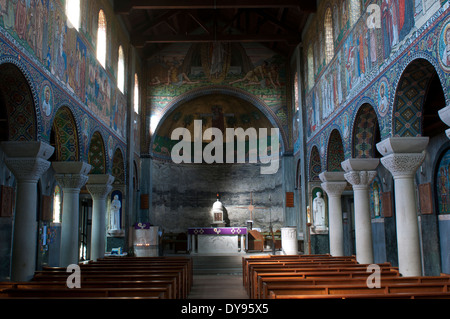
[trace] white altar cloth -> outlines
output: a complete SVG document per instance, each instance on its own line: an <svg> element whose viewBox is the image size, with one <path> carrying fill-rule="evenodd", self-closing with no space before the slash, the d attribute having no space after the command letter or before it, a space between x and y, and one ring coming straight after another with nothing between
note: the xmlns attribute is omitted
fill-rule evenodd
<svg viewBox="0 0 450 319"><path fill-rule="evenodd" d="M206 254L210 254L245 253L245 244L244 239L247 233L247 228L241 227L214 227L210 228L188 228L188 249L191 253Z"/></svg>

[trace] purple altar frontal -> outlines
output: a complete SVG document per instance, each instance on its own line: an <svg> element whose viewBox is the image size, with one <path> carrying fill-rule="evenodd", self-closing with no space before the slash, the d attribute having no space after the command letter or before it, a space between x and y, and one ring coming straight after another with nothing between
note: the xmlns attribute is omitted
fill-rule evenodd
<svg viewBox="0 0 450 319"><path fill-rule="evenodd" d="M246 235L247 233L247 228L245 227L213 227L205 228L201 227L199 228L189 228L188 230L188 234L191 235Z"/></svg>

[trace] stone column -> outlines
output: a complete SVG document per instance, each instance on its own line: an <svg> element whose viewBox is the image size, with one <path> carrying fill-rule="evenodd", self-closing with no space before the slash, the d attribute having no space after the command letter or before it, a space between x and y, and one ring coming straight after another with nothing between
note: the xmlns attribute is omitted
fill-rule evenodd
<svg viewBox="0 0 450 319"><path fill-rule="evenodd" d="M53 162L52 166L55 172L55 177L62 189L63 193L63 205L61 231L61 233L60 267L66 267L72 264L77 264L79 261L79 237L79 196L80 190L86 183L88 179L88 174L91 169L91 165L81 162Z"/></svg>
<svg viewBox="0 0 450 319"><path fill-rule="evenodd" d="M114 177L110 175L101 175L91 174L88 179L87 188L93 199L92 219L91 242L91 260L96 260L104 257L106 237L106 197L111 192L114 179Z"/></svg>
<svg viewBox="0 0 450 319"><path fill-rule="evenodd" d="M356 252L357 262L361 264L370 264L374 263L372 237L372 229L370 211L369 190L368 188L377 174L375 170L379 164L379 160L371 158L363 159L349 159L343 162L342 166L345 172L345 177L349 183L353 186L354 193L355 215L355 232Z"/></svg>
<svg viewBox="0 0 450 319"><path fill-rule="evenodd" d="M425 150L429 141L429 137L396 137L389 138L377 144L378 151L384 156L380 162L390 171L394 178L395 196L395 208L397 231L399 270L403 276L422 276L422 268L419 232L414 180L415 174L418 168L424 161L426 154Z"/></svg>
<svg viewBox="0 0 450 319"><path fill-rule="evenodd" d="M27 281L31 280L34 274L35 270L37 247L37 184L42 174L46 172L50 166L50 162L47 161L54 152L54 148L46 143L39 141L31 142L3 142L1 146L6 156L5 163L15 176L17 183L17 194L16 209L14 217L14 223L12 247L11 276L11 281Z"/></svg>
<svg viewBox="0 0 450 319"><path fill-rule="evenodd" d="M450 105L442 109L438 112L440 117L443 122L449 126L450 126ZM450 129L449 129L447 130L446 131L447 137L450 138Z"/></svg>
<svg viewBox="0 0 450 319"><path fill-rule="evenodd" d="M330 252L331 256L344 256L344 243L343 228L342 211L341 196L347 185L347 182L344 176L344 172L324 172L320 174L320 178L323 183L321 185L328 195L329 203L329 230Z"/></svg>

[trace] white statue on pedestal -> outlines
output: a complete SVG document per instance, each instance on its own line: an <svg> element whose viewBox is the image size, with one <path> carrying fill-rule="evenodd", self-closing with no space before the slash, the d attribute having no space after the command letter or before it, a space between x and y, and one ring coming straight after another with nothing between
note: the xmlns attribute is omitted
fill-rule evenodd
<svg viewBox="0 0 450 319"><path fill-rule="evenodd" d="M314 225L317 230L326 229L325 218L325 202L323 198L322 199L322 195L321 191L316 193L317 197L313 199L313 211Z"/></svg>
<svg viewBox="0 0 450 319"><path fill-rule="evenodd" d="M120 230L120 213L121 203L117 194L116 196L115 194L114 198L111 203L111 207L110 220L111 224L110 226L110 230Z"/></svg>

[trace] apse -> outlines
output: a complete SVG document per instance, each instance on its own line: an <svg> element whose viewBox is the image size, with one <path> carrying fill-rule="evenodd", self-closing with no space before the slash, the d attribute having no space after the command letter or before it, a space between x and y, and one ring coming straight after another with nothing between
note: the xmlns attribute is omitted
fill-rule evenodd
<svg viewBox="0 0 450 319"><path fill-rule="evenodd" d="M251 151L259 152L261 148L271 154L271 131L275 128L270 119L258 107L243 99L225 94L207 94L182 103L163 118L155 132L151 146L152 164L152 209L153 223L159 225L168 232L183 232L190 227L209 227L212 219L210 212L218 196L228 212L228 227L246 226L246 221L252 218L255 227L266 231L272 223L274 229L280 229L283 224L283 198L282 194L283 172L282 163L274 174L267 175L261 174L261 167L265 165L261 161L251 162ZM227 129L241 129L247 133L250 128L260 133L260 129L267 129L268 136L264 139L258 134L257 149L253 149L248 135L245 141L245 162L241 163L237 161L230 163L226 161L210 163L203 162L175 163L172 159L172 150L180 142L178 138L172 139L174 130L185 128L192 137L200 120L202 133L211 128L216 128L223 133L223 155L227 153L227 143L232 143L237 146L237 136L231 141L225 134ZM203 139L202 144L203 149L214 141ZM248 208L251 204L258 208L251 212ZM233 148L234 155L237 160L237 148Z"/></svg>

